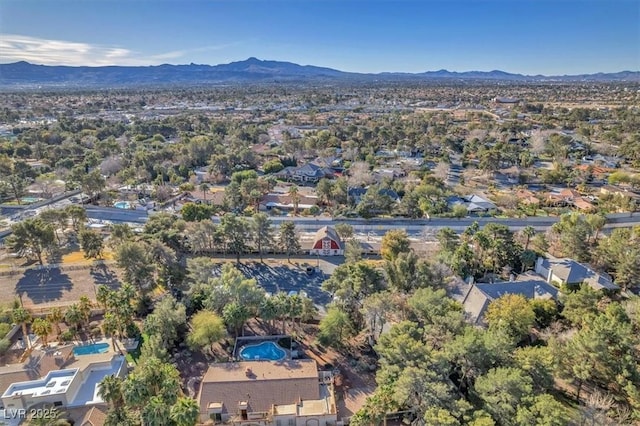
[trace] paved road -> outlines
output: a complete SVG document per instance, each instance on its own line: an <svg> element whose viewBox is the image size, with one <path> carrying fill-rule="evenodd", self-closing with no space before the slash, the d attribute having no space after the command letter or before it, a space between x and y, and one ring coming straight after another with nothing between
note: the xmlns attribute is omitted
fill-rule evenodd
<svg viewBox="0 0 640 426"><path fill-rule="evenodd" d="M276 226L285 221L294 221L299 232L313 232L324 226L334 226L339 223L346 223L351 225L356 233L373 236L380 236L390 230L402 229L412 236L418 236L447 227L457 232L461 232L476 221L481 227L489 223L497 223L505 225L515 232L531 225L536 231L541 232L545 231L558 221L558 217L499 218L488 218L484 217L476 218L467 217L459 219L443 218L421 219L406 219L402 218L388 219L345 219L290 217L272 217L272 221ZM636 213L632 215L626 214L609 215L605 230L617 227L629 227L640 225L640 214ZM220 217L213 217L214 222L219 222Z"/></svg>

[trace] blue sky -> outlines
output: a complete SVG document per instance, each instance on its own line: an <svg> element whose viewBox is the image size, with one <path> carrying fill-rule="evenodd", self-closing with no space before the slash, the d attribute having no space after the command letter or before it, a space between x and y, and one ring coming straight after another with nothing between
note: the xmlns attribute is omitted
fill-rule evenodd
<svg viewBox="0 0 640 426"><path fill-rule="evenodd" d="M330 67L348 71L367 72L396 71L415 72L444 69L459 71L496 69L529 74L567 74L640 70L640 0L394 0L288 0L181 0L75 0L0 0L0 62L26 61L45 64L88 65L155 65L163 63L184 63L217 64L254 57Z"/></svg>

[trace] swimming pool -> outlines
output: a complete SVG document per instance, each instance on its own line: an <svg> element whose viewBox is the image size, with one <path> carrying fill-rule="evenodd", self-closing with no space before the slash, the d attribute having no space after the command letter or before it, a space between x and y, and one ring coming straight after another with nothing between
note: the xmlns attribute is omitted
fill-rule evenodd
<svg viewBox="0 0 640 426"><path fill-rule="evenodd" d="M107 352L109 349L109 343L103 342L102 343L86 344L88 345L77 346L73 348L73 354L77 356L95 354L99 354Z"/></svg>
<svg viewBox="0 0 640 426"><path fill-rule="evenodd" d="M130 209L130 203L126 201L120 201L115 203L114 202L114 207L122 209Z"/></svg>
<svg viewBox="0 0 640 426"><path fill-rule="evenodd" d="M22 199L21 197L21 202L28 204L35 203L42 200L41 198L33 197L23 197Z"/></svg>
<svg viewBox="0 0 640 426"><path fill-rule="evenodd" d="M267 360L276 361L284 359L286 355L286 352L274 342L263 342L259 344L246 346L240 351L239 355L244 360Z"/></svg>

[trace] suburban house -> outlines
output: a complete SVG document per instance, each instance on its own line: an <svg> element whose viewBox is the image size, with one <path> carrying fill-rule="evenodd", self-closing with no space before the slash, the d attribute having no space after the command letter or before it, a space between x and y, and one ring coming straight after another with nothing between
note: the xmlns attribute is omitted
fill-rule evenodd
<svg viewBox="0 0 640 426"><path fill-rule="evenodd" d="M313 245L309 253L311 255L325 256L342 255L344 254L344 245L336 231L335 228L328 226L324 226L316 232Z"/></svg>
<svg viewBox="0 0 640 426"><path fill-rule="evenodd" d="M597 273L587 266L568 258L550 259L539 257L536 262L535 272L544 278L549 284L566 285L577 285L586 284L595 290L604 290L615 291L619 290L618 285L614 284L609 276L603 273Z"/></svg>
<svg viewBox="0 0 640 426"><path fill-rule="evenodd" d="M477 283L471 285L462 302L468 321L473 324L478 325L485 325L484 316L491 302L505 295L514 294L518 294L523 296L528 299L550 299L557 300L559 291L554 287L543 280L525 275L526 280L492 283Z"/></svg>
<svg viewBox="0 0 640 426"><path fill-rule="evenodd" d="M315 360L305 359L304 360L268 361L255 361L212 364L203 378L198 397L201 422L212 420L216 423L230 423L235 425L270 426L332 426L337 424L337 413L332 382L321 377Z"/></svg>
<svg viewBox="0 0 640 426"><path fill-rule="evenodd" d="M97 354L95 355L85 355L76 360L66 368L47 372L42 378L12 383L1 396L2 404L5 410L17 410L26 409L41 404L49 404L59 407L74 407L101 404L105 403L98 395L99 384L105 376L113 375L124 377L127 372L127 366L124 355L114 354ZM54 354L58 353L63 354L57 350Z"/></svg>
<svg viewBox="0 0 640 426"><path fill-rule="evenodd" d="M274 174L277 178L289 181L306 182L316 183L323 178L333 178L334 174L333 170L313 163L308 163L297 167L289 166Z"/></svg>
<svg viewBox="0 0 640 426"><path fill-rule="evenodd" d="M608 194L620 196L627 197L632 200L633 200L636 205L640 205L640 193L621 188L616 186L610 185L605 185L600 188L600 194L610 195Z"/></svg>
<svg viewBox="0 0 640 426"><path fill-rule="evenodd" d="M457 205L461 205L465 207L468 213L475 214L489 213L497 210L497 206L492 202L483 197L474 194L474 195L462 197L453 196L447 198L447 206L451 209Z"/></svg>
<svg viewBox="0 0 640 426"><path fill-rule="evenodd" d="M0 367L0 395L4 394L13 383L39 379L50 372L63 368L73 361L72 345L45 350L34 349L26 360L21 363L10 364ZM0 401L0 409L3 405Z"/></svg>
<svg viewBox="0 0 640 426"><path fill-rule="evenodd" d="M348 198L355 204L359 204L364 196L367 192L368 188L357 187L353 187L348 189ZM377 193L381 196L386 196L390 198L394 202L398 203L401 199L397 192L391 189L387 188L381 188Z"/></svg>
<svg viewBox="0 0 640 426"><path fill-rule="evenodd" d="M282 193L270 193L263 196L259 204L259 210L270 210L274 208L285 210L294 210L295 206L291 195ZM320 201L319 197L301 194L298 194L297 199L298 203L297 208L300 210L307 210L318 205Z"/></svg>
<svg viewBox="0 0 640 426"><path fill-rule="evenodd" d="M540 199L531 191L527 189L519 189L514 193L519 202L525 205L540 205Z"/></svg>

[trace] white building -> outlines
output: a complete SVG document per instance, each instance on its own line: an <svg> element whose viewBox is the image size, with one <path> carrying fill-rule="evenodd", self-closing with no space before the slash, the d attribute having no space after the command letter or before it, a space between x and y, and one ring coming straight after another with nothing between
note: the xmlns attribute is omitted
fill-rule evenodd
<svg viewBox="0 0 640 426"><path fill-rule="evenodd" d="M27 410L32 407L42 404L49 404L56 407L73 407L100 404L105 402L98 396L99 384L106 376L114 375L122 377L126 376L127 366L123 355L114 355L109 359L91 360L78 367L51 371L41 379L12 383L1 397L3 407L6 411L17 410Z"/></svg>

